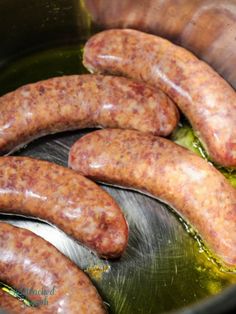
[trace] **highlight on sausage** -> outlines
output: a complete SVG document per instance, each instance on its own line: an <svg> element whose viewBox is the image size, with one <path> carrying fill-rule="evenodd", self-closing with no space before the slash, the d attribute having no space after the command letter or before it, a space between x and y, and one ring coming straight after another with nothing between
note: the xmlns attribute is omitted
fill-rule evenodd
<svg viewBox="0 0 236 314"><path fill-rule="evenodd" d="M200 60L187 50L172 43L165 39L138 31L129 29L104 31L95 35L89 39L85 46L83 63L91 72L102 73L111 73L125 76L149 83L154 86L163 90L166 94L171 97L188 119L211 159L220 165L232 167L236 167L236 94L233 88L208 65Z"/></svg>
<svg viewBox="0 0 236 314"><path fill-rule="evenodd" d="M53 78L43 81L23 86L12 92L0 97L0 154L6 154L13 151L36 138L40 137L47 134L76 129L96 127L108 127L134 129L163 136L169 135L177 125L179 118L178 110L175 105L161 90L157 90L143 83L133 81L126 78L96 75L73 75Z"/></svg>
<svg viewBox="0 0 236 314"><path fill-rule="evenodd" d="M111 129L92 132L79 139L71 148L69 158L69 166L81 174L95 180L139 191L159 199L173 208L196 230L207 245L227 267L236 267L236 192L223 175L208 162L195 154L169 140L158 137L142 134L138 131Z"/></svg>
<svg viewBox="0 0 236 314"><path fill-rule="evenodd" d="M102 314L106 313L102 300L89 278L71 261L48 242L30 231L4 223L0 222L0 279L21 292L25 293L27 298L40 308L31 308L23 305L23 303L5 294L1 293L0 298L0 306L12 314L27 313L32 313L55 314L59 313L78 314L76 313L87 314L91 313L98 314Z"/></svg>
<svg viewBox="0 0 236 314"><path fill-rule="evenodd" d="M76 173L72 170L47 161L38 160L27 157L12 157L0 157L0 212L15 214L39 218L53 224L84 245L97 252L101 257L108 258L115 258L120 256L124 251L127 245L128 237L128 227L122 211L110 195L101 188L91 181Z"/></svg>

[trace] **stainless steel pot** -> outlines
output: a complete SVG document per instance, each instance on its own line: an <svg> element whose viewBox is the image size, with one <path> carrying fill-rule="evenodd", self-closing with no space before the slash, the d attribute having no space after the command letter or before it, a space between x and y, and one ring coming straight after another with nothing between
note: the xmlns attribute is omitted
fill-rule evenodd
<svg viewBox="0 0 236 314"><path fill-rule="evenodd" d="M236 1L232 0L91 0L84 1L74 0L40 0L1 0L0 5L0 67L0 93L2 94L13 89L22 84L57 75L85 72L81 65L81 44L92 34L101 29L115 27L130 27L143 30L163 36L191 50L209 63L236 88L236 73L233 68L236 63ZM111 313L133 314L140 313L150 314L167 313L226 313L231 309L233 314L236 310L236 298L235 275L226 274L220 271L201 249L199 245L183 227L176 216L164 205L140 194L113 188L103 187L114 196L124 210L130 225L130 237L128 249L124 256L118 261L109 262L101 260L56 229L46 224L33 220L1 215L0 219L28 228L51 242L89 274L106 302ZM72 143L87 131L79 131L49 136L33 143L19 153L53 161L63 165L67 163L68 150Z"/></svg>

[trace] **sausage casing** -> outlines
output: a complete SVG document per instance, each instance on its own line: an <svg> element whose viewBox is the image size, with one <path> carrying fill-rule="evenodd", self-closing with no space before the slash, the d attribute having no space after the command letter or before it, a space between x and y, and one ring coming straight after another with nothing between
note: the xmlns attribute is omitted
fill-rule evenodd
<svg viewBox="0 0 236 314"><path fill-rule="evenodd" d="M93 132L79 139L71 148L69 159L69 166L80 173L93 179L104 182L137 190L155 197L170 205L189 223L195 228L210 249L228 266L236 267L236 192L221 173L205 160L169 140L158 137L142 134L136 131L112 129Z"/></svg>
<svg viewBox="0 0 236 314"><path fill-rule="evenodd" d="M97 72L118 74L134 78L138 80L147 82L161 89L172 98L188 119L211 159L220 165L234 167L236 166L236 94L232 87L209 66L200 60L184 48L177 46L162 38L152 35L133 30L110 30L99 33L94 36L87 42L84 52L84 64L90 71Z"/></svg>
<svg viewBox="0 0 236 314"><path fill-rule="evenodd" d="M79 313L84 314L102 314L106 313L101 298L93 285L87 276L73 263L53 246L45 240L28 230L0 222L0 279L18 290L23 291L28 299L38 305L39 309L26 307L22 309L22 302L13 299L10 303L11 297L2 295L2 302L0 298L0 306L12 313L38 313L49 314L66 313L75 314ZM20 308L22 310L17 312Z"/></svg>
<svg viewBox="0 0 236 314"><path fill-rule="evenodd" d="M71 170L47 161L38 160L26 157L12 157L0 157L0 211L6 213L11 213L40 218L54 224L66 233L86 246L97 252L101 256L107 258L119 257L126 248L128 237L128 227L122 211L112 198L112 197L96 184Z"/></svg>
<svg viewBox="0 0 236 314"><path fill-rule="evenodd" d="M14 91L0 97L0 154L6 154L13 151L36 138L47 134L76 129L95 127L108 127L134 129L163 136L170 134L177 125L179 118L178 110L172 101L160 90L158 91L144 83L135 82L126 78L95 75L73 75L54 78L21 87Z"/></svg>
<svg viewBox="0 0 236 314"><path fill-rule="evenodd" d="M0 289L0 313L2 314L17 314L21 313L28 314L45 314L44 310L39 308L40 307L34 308L36 307L30 307L24 304L23 302L12 296L8 293ZM5 311L2 313L1 310Z"/></svg>

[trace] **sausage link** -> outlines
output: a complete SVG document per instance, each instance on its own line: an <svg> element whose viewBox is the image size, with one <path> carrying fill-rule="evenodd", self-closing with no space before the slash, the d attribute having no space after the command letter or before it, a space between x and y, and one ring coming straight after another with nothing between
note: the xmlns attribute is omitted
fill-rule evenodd
<svg viewBox="0 0 236 314"><path fill-rule="evenodd" d="M110 258L119 257L126 248L128 237L128 229L126 221L122 212L111 196L94 183L71 170L50 162L43 161L25 157L0 157L0 211L4 213L11 213L40 218L54 224L66 233L98 253L101 257Z"/></svg>
<svg viewBox="0 0 236 314"><path fill-rule="evenodd" d="M152 35L133 30L109 30L100 33L94 36L87 42L84 52L84 64L91 72L98 72L118 74L146 82L161 89L172 98L188 119L211 159L220 165L234 167L236 166L236 94L232 87L209 66L200 60L184 48L177 46L162 38Z"/></svg>
<svg viewBox="0 0 236 314"><path fill-rule="evenodd" d="M137 131L112 129L93 132L81 138L72 146L69 157L69 166L80 173L93 179L137 190L155 197L168 204L178 212L186 221L192 225L212 251L228 266L236 267L236 192L221 173L205 160L182 147L166 139L143 134Z"/></svg>
<svg viewBox="0 0 236 314"><path fill-rule="evenodd" d="M51 314L55 313L86 314L102 314L106 313L102 300L89 278L73 263L48 242L28 230L0 222L0 279L18 290L27 292L26 297L39 306L39 309L26 307L19 301L4 295L0 300L0 305L12 313L36 313ZM18 308L22 310L17 312Z"/></svg>
<svg viewBox="0 0 236 314"><path fill-rule="evenodd" d="M2 314L1 310L4 310L4 314L17 314L21 313L26 314L44 314L44 310L38 307L36 307L38 308L26 306L23 302L12 296L6 292L4 292L1 288L0 291L0 313Z"/></svg>
<svg viewBox="0 0 236 314"><path fill-rule="evenodd" d="M161 91L157 91L153 87L121 77L113 77L97 75L74 75L54 78L32 84L27 85L5 95L0 98L0 153L5 154L13 151L34 139L47 134L59 132L67 130L78 129L90 127L106 127L134 129L163 136L169 135L177 125L179 118L178 110L172 101Z"/></svg>

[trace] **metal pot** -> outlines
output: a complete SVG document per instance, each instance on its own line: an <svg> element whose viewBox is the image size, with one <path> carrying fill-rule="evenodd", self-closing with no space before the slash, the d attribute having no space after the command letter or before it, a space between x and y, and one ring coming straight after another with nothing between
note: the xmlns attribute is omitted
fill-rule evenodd
<svg viewBox="0 0 236 314"><path fill-rule="evenodd" d="M84 72L81 63L81 44L92 34L100 29L118 27L131 27L163 36L190 50L210 64L236 88L236 73L233 68L236 63L236 0L230 0L87 0L83 1L73 0L37 0L2 0L0 4L0 67L0 93L2 94L26 83L53 76ZM140 194L104 186L119 203L126 213L130 226L130 239L127 251L120 261L109 262L101 260L53 227L31 219L1 215L0 219L30 229L51 242L89 274L108 306L111 313L135 314L140 313L150 314L165 313L228 313L229 310L236 311L236 285L236 275L222 273L199 247L197 242L186 232L176 216L163 204ZM53 161L66 166L68 150L71 144L87 131L78 131L46 137L31 144L19 153Z"/></svg>

